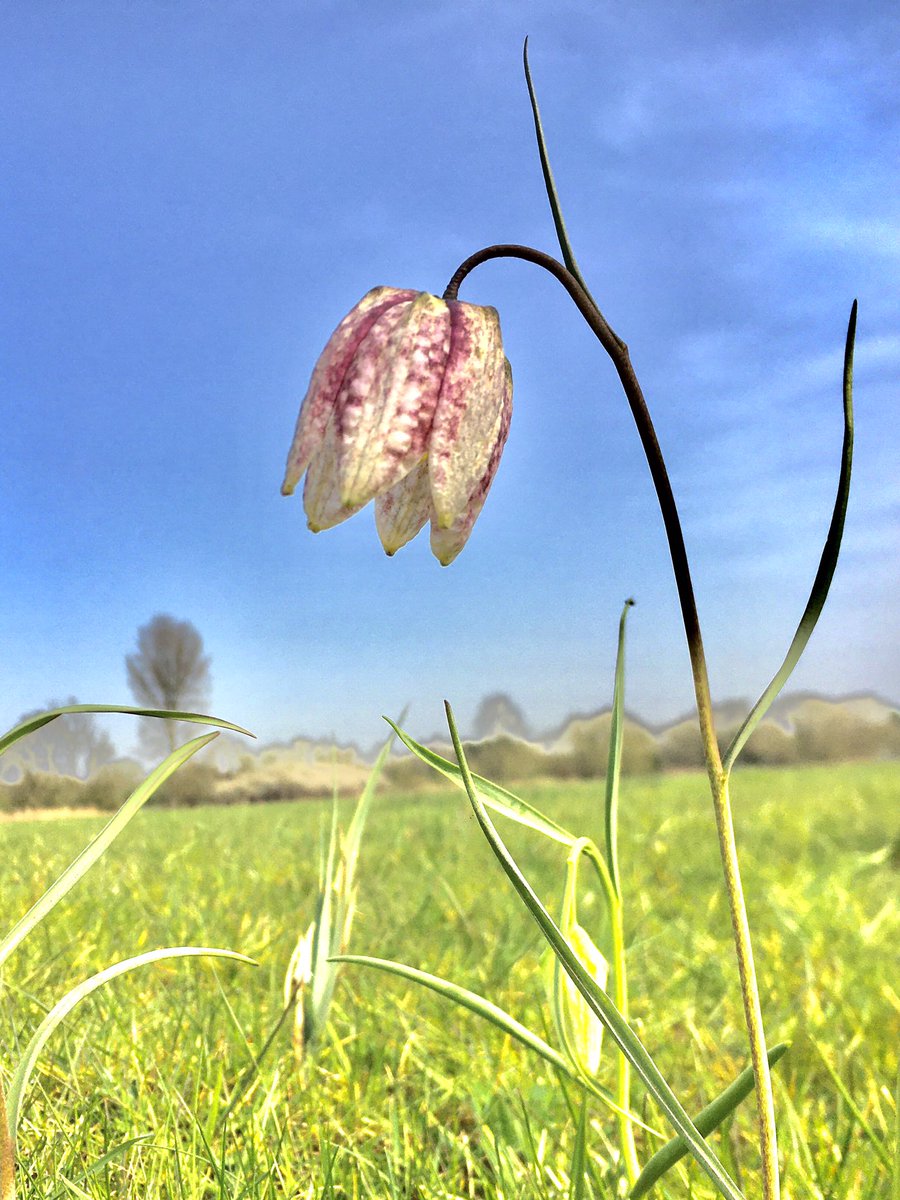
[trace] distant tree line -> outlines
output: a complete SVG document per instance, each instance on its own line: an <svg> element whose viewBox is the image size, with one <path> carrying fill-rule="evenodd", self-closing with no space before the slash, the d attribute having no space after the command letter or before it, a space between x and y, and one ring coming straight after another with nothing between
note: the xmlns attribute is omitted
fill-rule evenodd
<svg viewBox="0 0 900 1200"><path fill-rule="evenodd" d="M258 754L235 755L228 770L223 771L210 761L193 761L174 774L151 800L151 804L171 807L292 800L329 795L334 785L344 794L358 792L370 767L350 748L337 749L299 739L290 746L269 748ZM823 764L859 759L900 757L900 718L896 713L880 723L854 719L823 702L820 706L808 703L790 730L766 721L754 735L741 759L744 766ZM556 780L600 778L605 770L609 736L609 713L572 722L555 748L549 749L506 734L466 743L467 756L474 771L503 784L513 784L542 779ZM15 785L0 785L0 812L41 808L110 810L118 806L143 777L143 769L134 760L116 760L102 765L86 779L30 768ZM657 736L634 722L626 720L622 770L627 776L703 768L699 737L693 722L681 722ZM411 755L396 756L386 768L386 786L391 790L412 791L433 785L438 777ZM450 747L437 745L433 748L452 759Z"/></svg>
<svg viewBox="0 0 900 1200"><path fill-rule="evenodd" d="M835 763L855 760L900 758L900 713L893 711L884 720L870 721L842 705L808 699L787 728L773 721L763 721L749 740L739 760L743 766L780 766ZM539 779L593 779L605 775L609 747L610 713L572 721L550 748L503 733L485 740L466 743L466 755L474 772L501 783ZM655 734L635 721L625 719L622 770L625 775L643 775L671 771L701 769L705 764L697 721L686 720ZM426 783L434 774L416 758L395 759L388 768L388 778L395 787L412 788ZM719 731L720 749L724 752L738 728L738 725ZM454 757L449 746L435 747L448 758Z"/></svg>
<svg viewBox="0 0 900 1200"><path fill-rule="evenodd" d="M359 791L370 766L351 746L340 748L303 738L250 753L243 742L225 736L215 745L223 751L216 759L193 760L172 776L152 799L151 804L182 807L201 804L258 803L328 795L336 785L343 794ZM115 809L143 777L144 769L135 759L114 759L113 743L90 716L60 718L20 744L31 756L16 761L19 782L0 781L0 812L41 808L88 808ZM484 699L475 716L472 736L465 745L472 770L505 785L536 780L596 779L605 773L610 733L610 713L571 719L547 745L526 739L529 728L520 709L507 696L497 693ZM900 757L900 713L874 701L870 707L806 697L791 709L789 722L764 721L749 741L740 759L743 766L784 766ZM141 683L140 703L181 708L203 701L210 663L192 625L156 618L140 632L138 653L128 658L130 672L156 681L152 686ZM626 718L622 769L627 776L703 768L703 756L696 721L684 720L656 733ZM434 785L437 776L419 761L406 753L391 758L385 773L386 786L401 792ZM156 723L157 754L166 753L172 737L194 733L190 725ZM186 663L194 666L180 675L193 689L162 691ZM724 751L738 726L722 718L721 746ZM434 749L452 759L451 747L432 743ZM181 657L172 648L181 642ZM154 647L160 651L154 668Z"/></svg>

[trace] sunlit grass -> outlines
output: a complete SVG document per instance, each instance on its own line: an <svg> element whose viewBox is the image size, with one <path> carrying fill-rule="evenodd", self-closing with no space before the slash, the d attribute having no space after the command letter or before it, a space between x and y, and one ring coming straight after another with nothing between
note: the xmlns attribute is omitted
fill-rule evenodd
<svg viewBox="0 0 900 1200"><path fill-rule="evenodd" d="M165 944L229 945L261 962L254 973L227 962L162 965L115 981L91 998L45 1050L20 1126L21 1196L265 1197L270 1196L535 1197L567 1195L574 1138L579 1097L534 1056L455 1006L402 982L349 967L342 970L322 1053L297 1074L287 1028L247 1093L225 1120L232 1093L282 1011L284 968L318 889L320 831L330 820L329 804L142 812L98 865L28 939L7 966L0 1019L11 1058L43 1016L42 1004L109 962ZM794 1043L775 1073L786 1197L877 1200L890 1195L889 1172L879 1153L891 1155L900 1006L895 971L898 934L897 873L890 859L898 800L895 763L840 768L739 772L734 781L736 815L770 1038ZM619 829L633 1024L690 1111L700 1108L746 1064L743 1022L704 776L624 780ZM460 792L376 799L359 863L359 903L351 950L405 961L472 987L550 1037L538 934L512 898ZM4 824L5 906L23 912L95 829L92 820ZM525 796L562 823L602 836L602 787L575 784L530 788ZM504 836L555 912L563 880L559 853L546 840L505 824ZM726 1165L753 1192L758 1160L750 1101L715 1144ZM595 1196L608 1195L605 1176L616 1147L614 1123L604 1108L590 1110L587 1143ZM710 1186L686 1159L656 1190L661 1197L711 1196ZM593 901L586 895L579 917L589 927ZM644 1114L642 1091L636 1084L633 1103Z"/></svg>

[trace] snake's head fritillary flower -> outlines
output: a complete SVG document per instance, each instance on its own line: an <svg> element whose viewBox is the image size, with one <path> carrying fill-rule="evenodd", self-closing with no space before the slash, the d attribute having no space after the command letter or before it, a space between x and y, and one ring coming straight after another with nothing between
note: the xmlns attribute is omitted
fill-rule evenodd
<svg viewBox="0 0 900 1200"><path fill-rule="evenodd" d="M449 564L465 545L494 477L508 433L512 406L511 370L504 354L497 310L408 290L383 287L371 290L339 324L318 361L300 411L281 492L291 494L305 473L304 504L310 530L319 531L339 524L374 499L377 530L387 554L393 554L431 521L431 549L443 565Z"/></svg>

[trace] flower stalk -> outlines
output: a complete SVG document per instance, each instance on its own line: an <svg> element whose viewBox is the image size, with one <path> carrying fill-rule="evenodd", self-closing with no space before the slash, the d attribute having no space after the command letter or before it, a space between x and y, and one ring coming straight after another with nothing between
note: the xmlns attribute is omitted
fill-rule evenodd
<svg viewBox="0 0 900 1200"><path fill-rule="evenodd" d="M433 552L445 566L462 549L491 484L508 431L511 408L511 374L502 352L495 310L467 306L458 300L459 288L472 269L495 258L517 258L544 268L561 283L613 363L637 428L662 515L689 653L697 713L729 906L757 1102L763 1200L779 1200L779 1169L773 1097L763 1020L729 793L730 772L742 749L796 665L822 611L837 562L849 492L853 439L852 366L857 304L852 308L844 359L844 437L838 495L809 601L782 665L742 725L723 760L717 738L703 641L680 518L661 449L626 343L612 329L586 286L572 251L555 186L528 63L526 42L525 69L544 181L564 262L533 248L515 244L492 245L467 258L452 276L442 298L395 289L377 289L364 298L335 331L316 369L299 417L283 490L289 494L308 467L304 502L313 530L340 522L374 497L379 535L390 554L431 519ZM599 980L607 966L582 937L573 912L563 914L572 942L554 924L498 837L475 789L448 709L459 774L488 841L578 992L612 1035L623 1056L615 1108L623 1118L620 1130L627 1175L636 1189L647 1189L687 1146L724 1196L740 1195L628 1026L621 894L616 856L616 793L622 737L617 723L611 732L606 804L606 859L594 859L608 895L616 1005ZM629 1104L629 1062L659 1100L680 1135L639 1179ZM581 849L533 812L523 817L506 793L489 801L501 811L569 845L576 857L568 863L573 876ZM485 354L466 336L453 345L459 319L481 325L494 351ZM400 307L433 321L414 337L398 325ZM453 768L400 735L413 752L452 777ZM622 617L614 710L621 718ZM384 303L390 311L387 327L369 312ZM582 1023L585 1048L600 1047L588 1024ZM366 488L358 487L359 464L368 471ZM556 971L554 989L559 1009L561 975ZM570 1015L581 1011L568 991Z"/></svg>
<svg viewBox="0 0 900 1200"><path fill-rule="evenodd" d="M554 257L530 247L512 244L489 246L466 259L452 276L443 298L455 300L461 283L475 267L495 258L518 258L543 267L562 284L613 363L626 396L639 435L657 495L671 558L690 658L697 711L711 791L731 923L756 1090L764 1200L777 1200L780 1194L774 1102L748 916L742 886L726 772L719 751L701 631L682 528L667 469L648 408L630 358L627 344L614 332L596 304L573 273Z"/></svg>

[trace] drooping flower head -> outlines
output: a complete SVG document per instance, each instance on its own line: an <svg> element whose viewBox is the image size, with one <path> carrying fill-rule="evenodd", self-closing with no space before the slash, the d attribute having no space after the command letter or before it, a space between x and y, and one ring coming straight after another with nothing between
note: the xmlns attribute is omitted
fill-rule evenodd
<svg viewBox="0 0 900 1200"><path fill-rule="evenodd" d="M504 354L497 310L408 290L384 287L371 290L339 324L317 363L299 414L281 492L290 495L305 472L304 505L310 529L317 532L342 522L374 499L377 530L387 554L393 554L431 521L431 549L444 566L450 563L464 546L491 486L509 430L512 402L511 370Z"/></svg>

